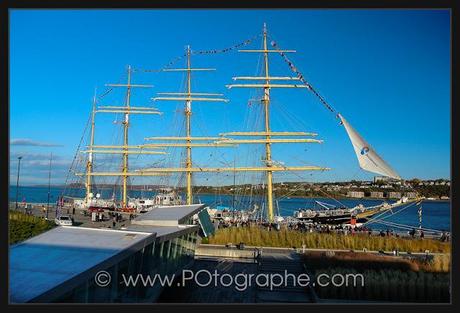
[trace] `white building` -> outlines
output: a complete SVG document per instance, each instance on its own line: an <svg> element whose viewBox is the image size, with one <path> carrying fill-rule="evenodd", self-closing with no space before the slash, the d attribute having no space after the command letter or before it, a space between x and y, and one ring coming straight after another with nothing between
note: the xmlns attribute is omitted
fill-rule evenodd
<svg viewBox="0 0 460 313"><path fill-rule="evenodd" d="M364 192L360 191L348 191L347 193L347 197L356 198L363 198L364 196Z"/></svg>
<svg viewBox="0 0 460 313"><path fill-rule="evenodd" d="M417 196L417 192L406 192L405 195L406 197L411 198L416 198Z"/></svg>
<svg viewBox="0 0 460 313"><path fill-rule="evenodd" d="M387 197L391 199L397 199L401 198L401 193L399 192L388 192L388 196Z"/></svg>
<svg viewBox="0 0 460 313"><path fill-rule="evenodd" d="M383 192L378 191L374 191L370 193L370 197L373 198L383 198L384 196Z"/></svg>

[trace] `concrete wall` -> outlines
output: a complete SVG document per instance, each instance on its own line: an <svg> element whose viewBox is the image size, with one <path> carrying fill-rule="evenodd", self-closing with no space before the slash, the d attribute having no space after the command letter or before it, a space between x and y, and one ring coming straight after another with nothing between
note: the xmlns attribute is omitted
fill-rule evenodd
<svg viewBox="0 0 460 313"><path fill-rule="evenodd" d="M246 249L240 250L235 247L230 247L228 248L224 246L212 245L198 245L195 251L195 256L206 257L211 257L234 258L254 258L254 253L255 249Z"/></svg>

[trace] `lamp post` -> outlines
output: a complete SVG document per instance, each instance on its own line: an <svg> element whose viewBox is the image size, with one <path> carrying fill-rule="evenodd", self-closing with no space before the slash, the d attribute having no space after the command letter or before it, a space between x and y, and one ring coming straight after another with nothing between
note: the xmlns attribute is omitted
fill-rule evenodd
<svg viewBox="0 0 460 313"><path fill-rule="evenodd" d="M51 179L51 168L52 156L52 152L50 156L49 170L49 174L48 191L47 205L46 214L46 219L48 219L48 215L50 203L50 195Z"/></svg>
<svg viewBox="0 0 460 313"><path fill-rule="evenodd" d="M19 183L20 168L20 164L21 162L22 156L19 156L18 159L18 166L17 177L16 194L16 200L15 209L18 210L18 199Z"/></svg>

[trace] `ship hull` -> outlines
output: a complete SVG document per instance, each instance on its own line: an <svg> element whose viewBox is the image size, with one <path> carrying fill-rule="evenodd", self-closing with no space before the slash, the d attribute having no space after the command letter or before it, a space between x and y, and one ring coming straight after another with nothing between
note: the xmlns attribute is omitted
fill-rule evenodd
<svg viewBox="0 0 460 313"><path fill-rule="evenodd" d="M298 216L297 219L301 221L314 223L332 225L336 225L340 224L349 223L350 222L352 217L351 214L342 214L344 215L330 216L322 216L308 217L304 217Z"/></svg>

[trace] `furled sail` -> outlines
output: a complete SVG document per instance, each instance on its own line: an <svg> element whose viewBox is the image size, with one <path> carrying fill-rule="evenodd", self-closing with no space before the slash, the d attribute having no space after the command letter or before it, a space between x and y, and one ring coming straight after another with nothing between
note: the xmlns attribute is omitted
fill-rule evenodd
<svg viewBox="0 0 460 313"><path fill-rule="evenodd" d="M391 178L398 179L402 179L375 151L356 131L339 113L338 115L346 130L354 149L361 168L367 171L383 175Z"/></svg>

